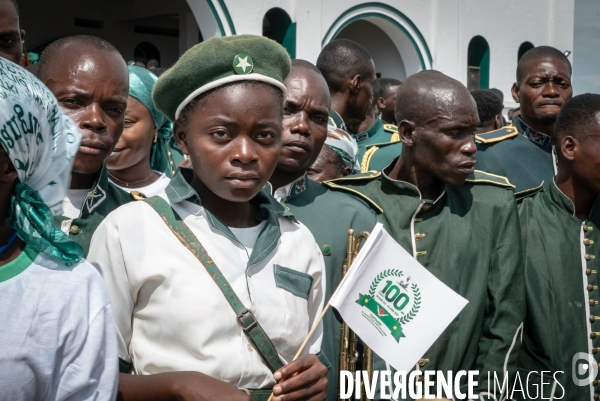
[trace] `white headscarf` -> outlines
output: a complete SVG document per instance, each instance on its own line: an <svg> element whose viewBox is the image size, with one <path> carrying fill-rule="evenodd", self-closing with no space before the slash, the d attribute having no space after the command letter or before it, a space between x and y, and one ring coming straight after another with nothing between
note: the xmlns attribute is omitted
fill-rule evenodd
<svg viewBox="0 0 600 401"><path fill-rule="evenodd" d="M60 258L72 264L78 256L74 244L61 232L52 225L52 213L59 216L62 212L62 202L69 187L72 165L81 140L81 135L73 121L63 112L53 94L33 75L19 66L0 57L0 144L5 150L17 171L19 181L15 187L11 204L10 221L17 234L27 243L40 251Z"/></svg>

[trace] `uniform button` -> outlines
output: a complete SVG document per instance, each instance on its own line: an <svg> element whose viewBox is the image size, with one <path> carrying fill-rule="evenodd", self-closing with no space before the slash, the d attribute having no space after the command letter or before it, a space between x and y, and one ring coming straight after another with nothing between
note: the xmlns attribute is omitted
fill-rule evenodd
<svg viewBox="0 0 600 401"><path fill-rule="evenodd" d="M593 315L589 317L590 322L593 322L591 323L595 322L595 315L594 317Z"/></svg>
<svg viewBox="0 0 600 401"><path fill-rule="evenodd" d="M595 354L598 352L598 348L595 347L592 349L592 353Z"/></svg>
<svg viewBox="0 0 600 401"><path fill-rule="evenodd" d="M592 291L593 289L593 285L589 284L591 285L589 285L586 287L588 291Z"/></svg>
<svg viewBox="0 0 600 401"><path fill-rule="evenodd" d="M587 225L583 225L583 230L587 232L587 231L591 231L592 229L593 228Z"/></svg>
<svg viewBox="0 0 600 401"><path fill-rule="evenodd" d="M428 361L428 359L421 358L420 360L419 358L418 365L421 367L425 366L425 365Z"/></svg>
<svg viewBox="0 0 600 401"><path fill-rule="evenodd" d="M329 256L331 253L331 247L328 245L323 245L322 249L322 254L325 256Z"/></svg>
<svg viewBox="0 0 600 401"><path fill-rule="evenodd" d="M172 166L174 164L172 160L171 159L170 164Z"/></svg>
<svg viewBox="0 0 600 401"><path fill-rule="evenodd" d="M254 349L252 345L251 344L247 344L247 348L249 352L253 352Z"/></svg>
<svg viewBox="0 0 600 401"><path fill-rule="evenodd" d="M593 244L593 240L592 242L589 238L585 238L583 242L585 246L586 245L587 246L588 245Z"/></svg>
<svg viewBox="0 0 600 401"><path fill-rule="evenodd" d="M595 333L591 333L590 335L590 339L592 339L592 340L596 338L596 334Z"/></svg>
<svg viewBox="0 0 600 401"><path fill-rule="evenodd" d="M76 225L72 225L70 228L70 232L72 235L76 235L80 233L80 230L78 226Z"/></svg>
<svg viewBox="0 0 600 401"><path fill-rule="evenodd" d="M422 209L426 211L430 209L432 205L428 203L424 203L426 204L423 204Z"/></svg>
<svg viewBox="0 0 600 401"><path fill-rule="evenodd" d="M168 155L168 156L172 156L172 154L169 150Z"/></svg>
<svg viewBox="0 0 600 401"><path fill-rule="evenodd" d="M600 399L600 394L596 393L595 395L594 393L594 400L596 400Z"/></svg>
<svg viewBox="0 0 600 401"><path fill-rule="evenodd" d="M590 260L593 258L593 255L592 255L588 253L587 252L584 256L585 259L589 261Z"/></svg>
<svg viewBox="0 0 600 401"><path fill-rule="evenodd" d="M417 233L416 235L415 233L415 240L419 241L420 240L426 235L424 234Z"/></svg>
<svg viewBox="0 0 600 401"><path fill-rule="evenodd" d="M591 269L586 269L585 274L588 276L590 276L592 273Z"/></svg>
<svg viewBox="0 0 600 401"><path fill-rule="evenodd" d="M597 302L598 301L596 301L592 299L589 300L589 305L591 306L595 306Z"/></svg>

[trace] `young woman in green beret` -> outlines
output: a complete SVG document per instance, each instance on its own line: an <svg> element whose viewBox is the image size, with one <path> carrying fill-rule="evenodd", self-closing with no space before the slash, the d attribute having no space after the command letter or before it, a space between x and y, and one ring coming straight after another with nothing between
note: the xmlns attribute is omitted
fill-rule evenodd
<svg viewBox="0 0 600 401"><path fill-rule="evenodd" d="M280 153L285 79L290 69L290 58L280 45L266 38L247 35L210 39L192 48L170 69L160 77L154 88L153 96L156 107L175 123L174 130L178 145L190 158L193 169L181 169L172 179L164 195L135 202L118 209L108 216L95 233L89 258L102 272L113 304L118 335L121 371L134 374L121 374L119 392L123 400L266 400L273 391L274 400L326 400L328 361L320 354L322 329L320 324L301 356L293 359L323 308L325 281L323 258L313 236L287 209L262 190L276 167Z"/></svg>

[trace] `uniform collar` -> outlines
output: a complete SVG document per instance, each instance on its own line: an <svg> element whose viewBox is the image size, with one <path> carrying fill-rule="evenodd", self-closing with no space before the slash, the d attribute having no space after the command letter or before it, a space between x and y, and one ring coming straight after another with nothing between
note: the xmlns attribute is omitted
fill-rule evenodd
<svg viewBox="0 0 600 401"><path fill-rule="evenodd" d="M517 127L518 131L531 141L542 146L547 147L551 147L551 138L549 135L536 131L521 120L520 116L513 121L513 125Z"/></svg>
<svg viewBox="0 0 600 401"><path fill-rule="evenodd" d="M560 208L568 212L571 216L575 217L575 208L574 204L571 199L562 192L558 187L553 178L551 185L548 186L548 195L551 201ZM594 203L590 212L589 218L591 218L600 211L600 197L597 197Z"/></svg>
<svg viewBox="0 0 600 401"><path fill-rule="evenodd" d="M107 198L108 190L110 184L108 178L108 172L105 164L103 162L101 169L100 174L94 185L90 191L83 204L81 212L81 218L85 219L90 216L93 212L105 202Z"/></svg>
<svg viewBox="0 0 600 401"><path fill-rule="evenodd" d="M359 143L368 139L372 137L378 133L383 127L383 121L378 118L377 118L372 126L367 130L359 134L355 134L355 138L358 144Z"/></svg>
<svg viewBox="0 0 600 401"><path fill-rule="evenodd" d="M272 250L276 248L281 234L278 217L286 217L295 222L297 221L291 212L279 203L269 194L263 188L250 202L257 206L257 210L255 216L258 221L266 221L265 226L260 233L248 262L247 267L257 263L268 255ZM179 168L175 175L171 180L165 191L169 200L173 203L179 203L183 201L188 201L202 207L202 205L200 197L190 184L193 178L193 170L186 168ZM208 223L213 229L217 229L233 241L239 243L239 241L227 226L217 217L212 214L208 210L204 209Z"/></svg>
<svg viewBox="0 0 600 401"><path fill-rule="evenodd" d="M277 189L273 192L273 196L280 202L291 196L299 194L305 191L307 187L308 182L307 173L305 172L302 176L286 185Z"/></svg>
<svg viewBox="0 0 600 401"><path fill-rule="evenodd" d="M446 192L444 189L441 195L434 201L430 200L424 200L420 191L416 185L404 181L391 179L388 175L392 168L395 164L399 157L396 157L387 167L383 169L381 176L382 183L381 185L383 190L386 191L386 190L394 193L408 196L417 198L421 200L426 203L432 204L436 204L439 200L443 198Z"/></svg>

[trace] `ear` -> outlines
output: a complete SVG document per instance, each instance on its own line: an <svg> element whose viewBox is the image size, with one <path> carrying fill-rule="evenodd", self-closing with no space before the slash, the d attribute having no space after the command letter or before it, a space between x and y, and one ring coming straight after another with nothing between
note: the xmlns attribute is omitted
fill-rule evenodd
<svg viewBox="0 0 600 401"><path fill-rule="evenodd" d="M20 29L20 35L22 43L24 43L25 42L26 32L24 29Z"/></svg>
<svg viewBox="0 0 600 401"><path fill-rule="evenodd" d="M352 172L350 167L346 166L342 171L342 177L345 177L350 175L351 173Z"/></svg>
<svg viewBox="0 0 600 401"><path fill-rule="evenodd" d="M173 130L174 136L175 141L179 147L185 155L190 155L187 143L187 135L186 128L180 122L175 122Z"/></svg>
<svg viewBox="0 0 600 401"><path fill-rule="evenodd" d="M377 107L380 109L385 109L386 105L386 101L385 98L381 97L380 96L377 100Z"/></svg>
<svg viewBox="0 0 600 401"><path fill-rule="evenodd" d="M360 91L360 88L362 84L362 80L360 75L357 75L353 77L350 84L350 89L351 93L356 94Z"/></svg>
<svg viewBox="0 0 600 401"><path fill-rule="evenodd" d="M560 152L565 160L573 161L576 159L576 155L579 149L580 143L574 137L570 136L565 136L561 141L559 145L560 149Z"/></svg>
<svg viewBox="0 0 600 401"><path fill-rule="evenodd" d="M514 82L511 89L511 93L513 98L516 103L520 103L520 88L517 82Z"/></svg>
<svg viewBox="0 0 600 401"><path fill-rule="evenodd" d="M503 124L502 117L502 115L496 115L494 119L494 129L496 130L502 128Z"/></svg>
<svg viewBox="0 0 600 401"><path fill-rule="evenodd" d="M403 146L414 146L414 139L413 134L417 125L413 122L408 120L401 120L398 125L398 131L400 138L400 140L403 144Z"/></svg>

